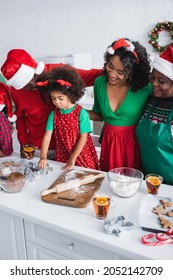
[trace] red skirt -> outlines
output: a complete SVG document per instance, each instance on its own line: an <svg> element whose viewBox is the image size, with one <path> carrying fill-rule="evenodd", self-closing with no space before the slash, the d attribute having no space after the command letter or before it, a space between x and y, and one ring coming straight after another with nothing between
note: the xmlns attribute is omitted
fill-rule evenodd
<svg viewBox="0 0 173 280"><path fill-rule="evenodd" d="M101 170L105 171L109 171L111 169L119 167L129 167L133 168L140 169L140 150L137 138L135 133L136 125L134 126L123 126L123 127L108 125L110 124L105 124L103 130L101 147L101 151L100 162Z"/></svg>

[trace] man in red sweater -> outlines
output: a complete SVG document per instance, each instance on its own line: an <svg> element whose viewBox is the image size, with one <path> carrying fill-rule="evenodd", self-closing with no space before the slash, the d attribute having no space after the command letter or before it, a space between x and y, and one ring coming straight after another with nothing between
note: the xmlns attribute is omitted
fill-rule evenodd
<svg viewBox="0 0 173 280"><path fill-rule="evenodd" d="M59 64L46 64L46 65L42 62L37 63L25 50L19 49L12 49L7 55L6 61L4 63L1 68L1 72L6 79L7 83L9 86L10 93L15 106L15 115L17 115L17 119L16 123L17 133L18 140L21 146L21 157L25 157L22 151L22 146L26 144L33 144L36 148L36 155L39 155L40 150L43 136L44 134L48 116L52 110L53 110L54 106L48 94L41 94L36 86L36 81L41 74L45 71L49 71L51 69L55 67L60 67L65 65L61 63ZM94 82L95 78L102 74L103 69L94 69L88 70L76 69L86 85L87 86L92 86ZM54 150L55 144L55 140L53 136L50 144L48 157L51 158Z"/></svg>

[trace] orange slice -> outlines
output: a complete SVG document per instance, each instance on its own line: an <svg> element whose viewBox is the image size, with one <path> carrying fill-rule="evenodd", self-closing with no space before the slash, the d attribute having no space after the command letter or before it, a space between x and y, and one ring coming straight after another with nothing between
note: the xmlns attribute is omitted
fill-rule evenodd
<svg viewBox="0 0 173 280"><path fill-rule="evenodd" d="M24 151L29 152L35 151L34 150L34 148L32 147L24 147Z"/></svg>
<svg viewBox="0 0 173 280"><path fill-rule="evenodd" d="M97 197L96 199L96 203L99 205L107 205L108 203L108 198L104 197Z"/></svg>
<svg viewBox="0 0 173 280"><path fill-rule="evenodd" d="M160 183L161 183L159 178L154 176L149 176L148 178L147 176L147 181L150 183L154 186L160 185Z"/></svg>

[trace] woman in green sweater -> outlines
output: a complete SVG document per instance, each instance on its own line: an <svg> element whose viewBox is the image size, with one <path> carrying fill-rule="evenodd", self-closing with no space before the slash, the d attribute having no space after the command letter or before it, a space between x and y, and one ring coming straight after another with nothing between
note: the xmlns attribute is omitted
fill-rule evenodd
<svg viewBox="0 0 173 280"><path fill-rule="evenodd" d="M88 111L92 120L96 121L102 120L105 122L101 136L101 155L100 159L101 169L105 171L118 167L123 167L140 168L140 158L139 145L135 133L135 129L140 119L144 109L145 104L152 91L151 85L149 84L150 74L150 62L145 48L137 42L131 42L127 39L122 38L112 43L108 48L104 56L104 75L97 78L94 84L94 105L92 111Z"/></svg>

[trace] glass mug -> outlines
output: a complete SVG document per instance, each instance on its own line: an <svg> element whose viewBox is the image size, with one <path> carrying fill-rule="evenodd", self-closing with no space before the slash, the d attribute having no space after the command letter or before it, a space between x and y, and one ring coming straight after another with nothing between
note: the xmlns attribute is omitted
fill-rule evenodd
<svg viewBox="0 0 173 280"><path fill-rule="evenodd" d="M157 174L147 174L145 177L147 187L147 191L148 193L153 195L157 195L161 184L163 180L163 177Z"/></svg>
<svg viewBox="0 0 173 280"><path fill-rule="evenodd" d="M23 145L22 148L23 152L26 154L26 158L28 159L32 159L34 156L35 147L33 145L29 144L25 145Z"/></svg>
<svg viewBox="0 0 173 280"><path fill-rule="evenodd" d="M96 217L96 218L101 219L106 219L110 206L110 200L111 202L110 198L111 199L109 195L103 194L98 194L93 197L92 202L93 204Z"/></svg>

